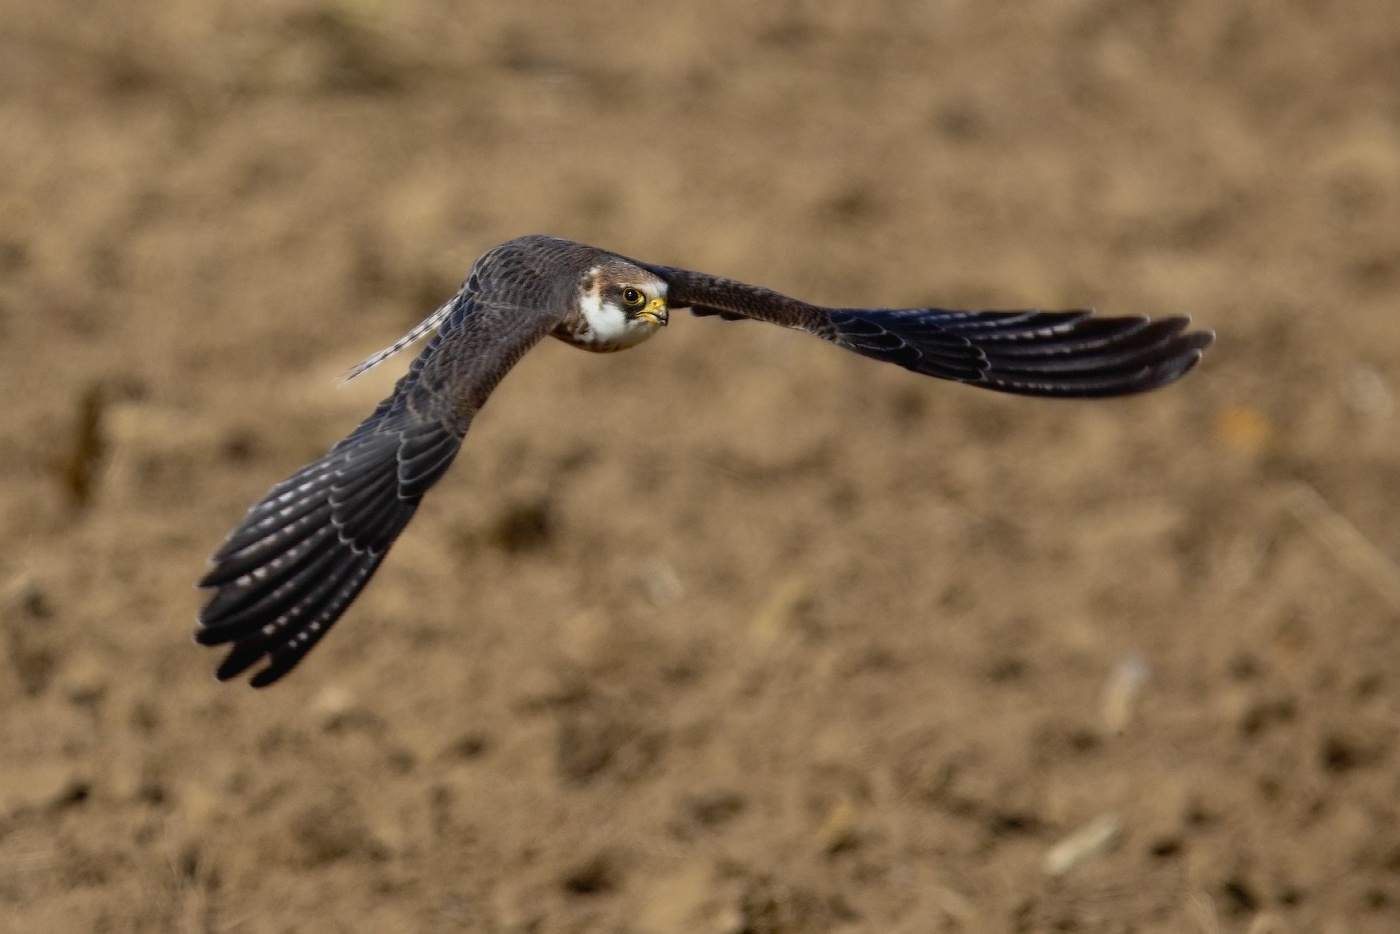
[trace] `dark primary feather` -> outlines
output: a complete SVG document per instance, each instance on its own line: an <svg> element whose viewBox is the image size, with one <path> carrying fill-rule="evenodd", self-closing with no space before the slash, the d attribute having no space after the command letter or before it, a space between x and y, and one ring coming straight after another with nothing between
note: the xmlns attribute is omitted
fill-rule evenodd
<svg viewBox="0 0 1400 934"><path fill-rule="evenodd" d="M564 307L559 296L530 289L539 263L578 264L593 255L557 241L517 241L494 250L479 261L438 333L374 413L323 456L273 488L246 516L211 560L213 566L198 585L215 591L200 613L196 641L206 645L233 644L216 674L221 681L236 677L264 659L267 663L250 678L255 687L267 686L285 675L315 646L371 579L390 547L413 516L424 494L450 466L476 411L514 362L556 325Z"/></svg>
<svg viewBox="0 0 1400 934"><path fill-rule="evenodd" d="M1095 317L1088 311L953 311L931 308L899 310L823 308L733 280L663 266L647 266L668 282L670 305L689 308L698 316L716 315L729 320L749 318L801 329L874 359L896 363L916 372L1009 393L1058 397L1098 397L1138 393L1170 383L1192 368L1214 337L1209 330L1188 331L1189 317Z"/></svg>
<svg viewBox="0 0 1400 934"><path fill-rule="evenodd" d="M266 657L268 664L251 678L254 686L268 685L290 671L325 634L373 576L385 554L415 512L424 492L442 475L458 451L466 426L416 411L412 403L423 363L434 350L439 338L420 357L389 400L330 452L273 488L249 513L212 559L213 566L199 586L216 590L200 614L196 640L205 645L233 644L216 675L221 681L235 677Z"/></svg>
<svg viewBox="0 0 1400 934"><path fill-rule="evenodd" d="M1155 320L1144 317L1092 317L1088 311L1056 312L952 312L924 309L907 311L836 311L830 315L838 343L866 356L898 364L916 372L1009 393L1053 397L1101 397L1138 393L1167 385L1191 369L1214 338L1210 331L1186 331L1190 318L1178 315Z"/></svg>

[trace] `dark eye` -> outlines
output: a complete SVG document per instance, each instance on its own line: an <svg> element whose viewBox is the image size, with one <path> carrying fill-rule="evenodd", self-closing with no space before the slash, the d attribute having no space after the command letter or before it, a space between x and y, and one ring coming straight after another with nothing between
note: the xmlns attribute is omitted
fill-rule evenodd
<svg viewBox="0 0 1400 934"><path fill-rule="evenodd" d="M629 306L634 307L642 305L645 299L641 292L637 288L628 287L623 289L622 296L624 303Z"/></svg>

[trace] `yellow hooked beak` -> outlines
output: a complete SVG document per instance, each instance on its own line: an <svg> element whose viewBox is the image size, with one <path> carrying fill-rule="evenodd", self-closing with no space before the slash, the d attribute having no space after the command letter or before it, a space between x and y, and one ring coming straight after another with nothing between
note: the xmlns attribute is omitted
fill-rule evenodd
<svg viewBox="0 0 1400 934"><path fill-rule="evenodd" d="M645 308L637 313L637 317L645 320L654 325L665 326L668 322L668 311L664 298L659 297L651 300Z"/></svg>

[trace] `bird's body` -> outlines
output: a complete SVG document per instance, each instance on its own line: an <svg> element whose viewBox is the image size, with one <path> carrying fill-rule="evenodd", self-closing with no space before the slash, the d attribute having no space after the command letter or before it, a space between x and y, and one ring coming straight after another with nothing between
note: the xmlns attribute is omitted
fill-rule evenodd
<svg viewBox="0 0 1400 934"><path fill-rule="evenodd" d="M477 411L510 368L537 342L551 335L588 351L607 352L633 347L665 325L672 309L689 307L696 316L762 320L810 333L879 361L894 362L920 373L1022 395L1092 397L1133 394L1171 383L1192 367L1213 338L1209 331L1187 332L1188 318L1098 318L1086 311L1020 312L824 308L722 277L641 263L595 247L547 236L528 236L500 245L479 257L458 294L405 337L352 369L352 378L435 330L434 337L374 413L329 452L272 489L248 514L219 550L200 586L215 590L200 614L199 643L233 645L217 676L232 679L265 658L268 663L251 678L255 687L273 683L298 663L359 594L430 488L450 466Z"/></svg>

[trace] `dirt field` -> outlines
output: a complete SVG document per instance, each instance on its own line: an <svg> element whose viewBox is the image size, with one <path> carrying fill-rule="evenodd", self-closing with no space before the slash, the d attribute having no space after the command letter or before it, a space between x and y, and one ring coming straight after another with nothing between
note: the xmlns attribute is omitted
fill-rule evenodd
<svg viewBox="0 0 1400 934"><path fill-rule="evenodd" d="M765 934L836 931L1355 932L1400 930L1400 162L1400 22L1393 0L770 3L451 3L11 0L0 9L0 705L0 932L591 932ZM348 431L403 372L400 360L342 389L335 377L432 311L485 247L526 232L553 232L656 261L727 274L829 304L1094 307L1105 313L1191 313L1220 340L1188 380L1150 397L1087 404L1015 399L921 378L776 328L685 317L637 351L594 357L552 341L529 355L484 409L461 456L358 603L291 679L264 692L211 679L218 655L190 643L205 559L258 495ZM1102 842L1047 873L1056 845L1089 826Z"/></svg>

